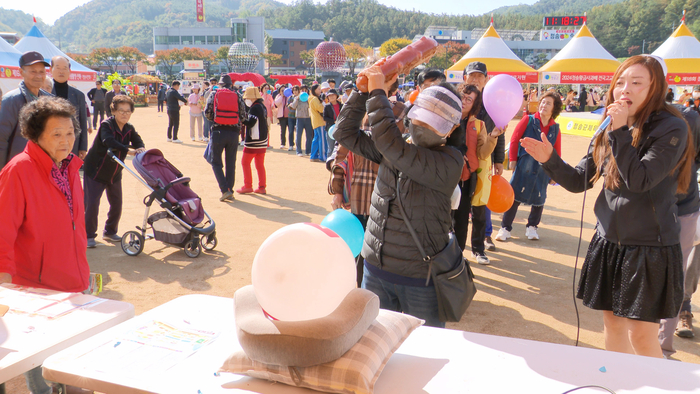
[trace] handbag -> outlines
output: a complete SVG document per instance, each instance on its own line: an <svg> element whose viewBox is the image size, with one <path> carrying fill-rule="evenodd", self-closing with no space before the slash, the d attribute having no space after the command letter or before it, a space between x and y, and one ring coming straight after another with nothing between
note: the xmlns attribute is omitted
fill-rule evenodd
<svg viewBox="0 0 700 394"><path fill-rule="evenodd" d="M453 233L449 233L449 241L446 247L436 255L431 257L427 255L421 244L415 231L409 221L402 206L400 188L400 176L397 180L397 199L399 210L418 249L425 261L429 263L429 274L425 284L428 286L431 278L437 294L439 318L441 322L458 322L469 306L477 291L474 281L474 275L467 260L463 256L463 252L457 243Z"/></svg>
<svg viewBox="0 0 700 394"><path fill-rule="evenodd" d="M213 164L213 153L212 144L211 131L210 133L210 138L204 152L203 156L205 159L209 164Z"/></svg>

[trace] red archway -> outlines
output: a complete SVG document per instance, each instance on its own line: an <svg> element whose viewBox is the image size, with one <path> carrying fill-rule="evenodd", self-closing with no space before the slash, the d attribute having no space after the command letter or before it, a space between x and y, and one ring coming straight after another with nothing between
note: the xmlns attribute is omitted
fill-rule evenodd
<svg viewBox="0 0 700 394"><path fill-rule="evenodd" d="M251 82L256 86L260 86L267 82L262 75L255 73L249 72L244 73L231 73L227 74L231 77L232 83L240 81L247 81Z"/></svg>
<svg viewBox="0 0 700 394"><path fill-rule="evenodd" d="M300 86L302 85L301 81L307 77L304 75L270 75L270 78L273 79L277 80L277 84L291 84L294 86Z"/></svg>

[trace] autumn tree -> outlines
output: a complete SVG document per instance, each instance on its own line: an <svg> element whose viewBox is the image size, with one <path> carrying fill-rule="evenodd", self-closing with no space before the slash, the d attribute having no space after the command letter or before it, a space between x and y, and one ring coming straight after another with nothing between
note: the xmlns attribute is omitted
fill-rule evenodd
<svg viewBox="0 0 700 394"><path fill-rule="evenodd" d="M267 61L268 65L268 67L273 67L278 66L282 64L282 55L280 54L269 53L260 54L262 58Z"/></svg>
<svg viewBox="0 0 700 394"><path fill-rule="evenodd" d="M225 64L227 69L227 72L232 72L233 68L233 64L228 55L229 51L229 47L227 46L221 46L214 54L214 60Z"/></svg>
<svg viewBox="0 0 700 394"><path fill-rule="evenodd" d="M431 68L446 69L459 61L470 49L470 45L451 41L444 44L440 44L436 52L426 65Z"/></svg>
<svg viewBox="0 0 700 394"><path fill-rule="evenodd" d="M166 70L167 75L172 78L173 74L173 67L177 64L182 63L184 59L182 51L179 49L171 49L167 50L161 50L155 51L155 62Z"/></svg>
<svg viewBox="0 0 700 394"><path fill-rule="evenodd" d="M384 57L395 54L397 52L412 43L412 41L408 39L404 38L393 38L383 43L380 47L380 56Z"/></svg>
<svg viewBox="0 0 700 394"><path fill-rule="evenodd" d="M66 52L66 55L70 58L79 63L90 68L98 68L96 67L100 65L90 56L85 54L81 54L73 53Z"/></svg>
<svg viewBox="0 0 700 394"><path fill-rule="evenodd" d="M102 65L106 65L109 69L110 74L115 72L118 65L121 64L122 58L122 54L119 48L106 48L102 47L93 49L89 55L97 64Z"/></svg>
<svg viewBox="0 0 700 394"><path fill-rule="evenodd" d="M356 43L351 43L344 45L344 47L346 54L346 60L348 64L350 73L353 77L354 75L356 66L363 61L367 61L368 56L370 55L372 51L371 48L366 48Z"/></svg>
<svg viewBox="0 0 700 394"><path fill-rule="evenodd" d="M126 65L130 70L132 74L135 74L139 62L146 60L146 55L137 49L133 47L124 46L119 48L120 52L121 58L122 63Z"/></svg>

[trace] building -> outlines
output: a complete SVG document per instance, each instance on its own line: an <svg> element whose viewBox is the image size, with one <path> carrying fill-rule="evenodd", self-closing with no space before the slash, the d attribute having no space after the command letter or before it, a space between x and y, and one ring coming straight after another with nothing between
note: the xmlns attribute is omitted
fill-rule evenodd
<svg viewBox="0 0 700 394"><path fill-rule="evenodd" d="M260 53L264 53L264 17L250 17L248 18L231 18L231 27L221 28L198 27L190 28L175 28L161 27L153 28L154 51L190 47L213 50L215 52L222 46L230 46L237 42L247 41L254 44ZM219 64L210 66L210 71L214 73L221 73L227 71L225 64ZM253 72L264 74L264 63L262 60ZM183 65L174 66L174 72L179 72L183 70Z"/></svg>
<svg viewBox="0 0 700 394"><path fill-rule="evenodd" d="M275 29L269 29L264 32L271 38L271 43L268 49L268 53L272 53L282 55L282 63L278 66L270 67L270 73L277 72L292 74L299 70L306 69L301 58L300 53L307 50L314 50L318 44L324 41L325 37L323 31L303 30Z"/></svg>
<svg viewBox="0 0 700 394"><path fill-rule="evenodd" d="M2 38L6 41L11 45L13 45L17 43L20 39L17 33L11 32L0 32L0 37Z"/></svg>
<svg viewBox="0 0 700 394"><path fill-rule="evenodd" d="M497 30L499 35L510 49L524 62L536 69L552 58L566 45L575 34L575 30L561 30ZM476 28L472 30L459 30L453 26L429 26L425 31L424 36L430 37L442 44L452 41L468 44L472 47L483 35L487 28ZM423 35L417 35L414 40L419 39Z"/></svg>

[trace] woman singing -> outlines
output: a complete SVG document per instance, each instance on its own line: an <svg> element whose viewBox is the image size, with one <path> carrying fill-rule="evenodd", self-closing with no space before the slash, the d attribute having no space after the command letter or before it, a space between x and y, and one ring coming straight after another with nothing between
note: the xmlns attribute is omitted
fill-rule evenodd
<svg viewBox="0 0 700 394"><path fill-rule="evenodd" d="M588 307L603 311L605 344L607 350L657 357L663 357L657 336L659 319L676 316L683 297L683 271L675 193L687 190L690 178L690 168L694 154L687 124L678 111L664 102L667 87L662 64L652 56L633 56L625 61L614 74L606 102L610 103L606 108L604 117L611 116L611 126L595 138L587 154L575 168L568 165L554 152L551 144L543 134L541 141L526 137L521 144L533 158L541 163L549 176L569 191L579 193L592 186L600 177L604 178L604 187L595 204L597 224L582 270L577 297Z"/></svg>

